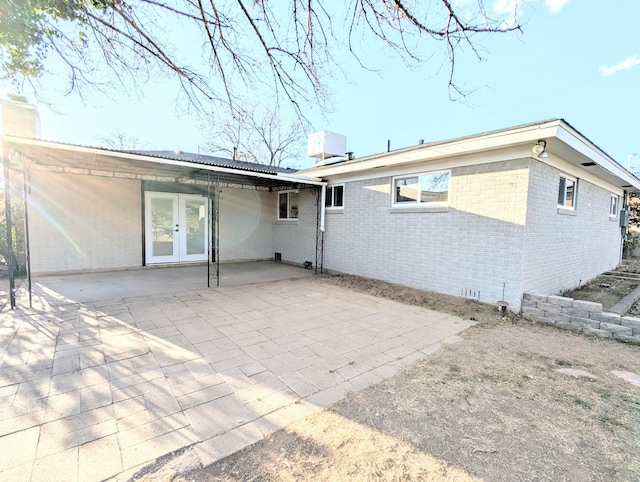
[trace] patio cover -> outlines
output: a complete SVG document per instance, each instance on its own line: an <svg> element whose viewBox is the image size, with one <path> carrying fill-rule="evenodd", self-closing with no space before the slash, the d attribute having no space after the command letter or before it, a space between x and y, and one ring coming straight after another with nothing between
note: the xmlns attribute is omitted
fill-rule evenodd
<svg viewBox="0 0 640 482"><path fill-rule="evenodd" d="M7 262L9 266L11 308L15 308L15 281L12 239L11 232L12 228L9 191L11 170L22 170L24 192L28 193L28 173L30 169L46 170L63 173L154 181L193 184L205 187L224 187L273 191L310 188L316 187L321 190L319 203L318 236L324 231L324 199L326 183L319 178L300 175L294 170L178 151L140 151L118 150L83 146L8 135L1 137L4 169L6 200L5 212L9 255ZM28 287L31 293L31 278L28 253L28 209L25 209ZM219 279L219 258L216 254L216 275ZM217 250L217 231L213 240L213 250ZM28 195L24 195L24 203L28 207Z"/></svg>

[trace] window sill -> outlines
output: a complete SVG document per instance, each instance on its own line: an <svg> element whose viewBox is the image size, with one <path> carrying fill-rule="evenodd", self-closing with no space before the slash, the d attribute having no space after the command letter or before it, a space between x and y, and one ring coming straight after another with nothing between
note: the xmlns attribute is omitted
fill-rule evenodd
<svg viewBox="0 0 640 482"><path fill-rule="evenodd" d="M445 213L450 211L448 206L415 207L417 206L409 207L403 207L398 206L390 208L389 212L393 214L404 213Z"/></svg>
<svg viewBox="0 0 640 482"><path fill-rule="evenodd" d="M617 215L615 216L609 216L609 221L616 222L618 221L618 219Z"/></svg>
<svg viewBox="0 0 640 482"><path fill-rule="evenodd" d="M576 216L576 212L574 209L570 209L559 207L557 209L557 213L562 215L575 216Z"/></svg>
<svg viewBox="0 0 640 482"><path fill-rule="evenodd" d="M327 214L343 214L344 212L344 208L325 208L326 215Z"/></svg>
<svg viewBox="0 0 640 482"><path fill-rule="evenodd" d="M277 221L276 219L276 224L286 225L297 224L298 224L298 219L278 219Z"/></svg>

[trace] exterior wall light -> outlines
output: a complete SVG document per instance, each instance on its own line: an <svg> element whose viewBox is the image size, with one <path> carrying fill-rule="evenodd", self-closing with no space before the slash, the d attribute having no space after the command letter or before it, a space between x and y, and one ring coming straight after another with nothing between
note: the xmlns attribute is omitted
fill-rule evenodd
<svg viewBox="0 0 640 482"><path fill-rule="evenodd" d="M537 157L542 158L547 158L548 156L547 152L546 151L546 144L547 144L545 140L538 140L536 144L537 145L534 145L532 149L532 153Z"/></svg>

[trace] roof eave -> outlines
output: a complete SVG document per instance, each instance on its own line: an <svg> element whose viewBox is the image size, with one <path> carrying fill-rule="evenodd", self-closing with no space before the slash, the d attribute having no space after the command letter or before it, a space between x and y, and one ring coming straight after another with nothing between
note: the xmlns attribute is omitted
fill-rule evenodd
<svg viewBox="0 0 640 482"><path fill-rule="evenodd" d="M618 184L628 190L640 191L640 179L628 171L563 119L556 119L475 135L435 142L331 165L313 167L299 172L303 174L326 178L371 170L452 157L479 153L535 142L540 139L555 139L593 162L611 176L621 181Z"/></svg>

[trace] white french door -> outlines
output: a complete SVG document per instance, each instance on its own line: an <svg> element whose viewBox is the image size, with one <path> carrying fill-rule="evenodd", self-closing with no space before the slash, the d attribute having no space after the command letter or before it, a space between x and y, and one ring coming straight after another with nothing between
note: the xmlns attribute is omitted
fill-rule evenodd
<svg viewBox="0 0 640 482"><path fill-rule="evenodd" d="M145 198L146 264L203 261L207 261L208 245L208 205L206 197L198 195L157 192L146 191Z"/></svg>

